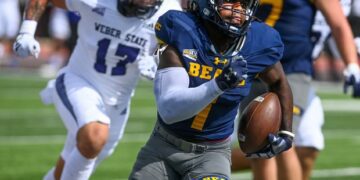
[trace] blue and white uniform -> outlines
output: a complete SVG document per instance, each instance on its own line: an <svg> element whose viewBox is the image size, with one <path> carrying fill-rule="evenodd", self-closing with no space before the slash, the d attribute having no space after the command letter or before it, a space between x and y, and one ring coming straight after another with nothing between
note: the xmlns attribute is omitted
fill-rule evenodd
<svg viewBox="0 0 360 180"><path fill-rule="evenodd" d="M110 128L109 138L106 145L102 151L98 158L99 161L112 152L123 135L129 114L130 100L139 78L138 61L152 55L157 45L157 41L155 37L154 26L159 16L170 9L181 9L179 3L175 0L164 0L158 11L150 19L140 19L136 17L126 17L119 13L116 0L66 0L67 8L71 11L77 12L81 17L78 26L78 37L76 46L71 56L68 64L59 73L56 81L50 81L48 87L41 93L44 101L48 103L54 103L68 131L68 137L62 155L65 160L76 144L76 136L78 129L91 122L96 121L106 124L109 124Z"/></svg>

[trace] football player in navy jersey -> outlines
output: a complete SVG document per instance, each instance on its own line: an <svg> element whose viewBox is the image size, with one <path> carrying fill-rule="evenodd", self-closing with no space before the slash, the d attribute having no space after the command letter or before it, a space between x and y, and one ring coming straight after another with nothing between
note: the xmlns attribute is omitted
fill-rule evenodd
<svg viewBox="0 0 360 180"><path fill-rule="evenodd" d="M257 0L194 0L190 2L189 12L175 11L169 11L159 18L155 28L160 47L157 52L160 60L154 83L154 90L158 112L158 119L152 134L145 146L140 151L129 179L213 179L230 179L230 136L234 130L234 121L239 105L243 98L249 94L250 88L254 79L259 77L269 85L271 91L279 96L282 109L282 119L280 131L276 134L269 134L269 146L257 152L246 155L251 158L272 157L285 151L291 147L293 139L292 126L292 93L279 60L282 56L283 46L279 34L272 28L255 20L253 16L258 4Z"/></svg>
<svg viewBox="0 0 360 180"><path fill-rule="evenodd" d="M323 14L332 31L332 34L336 41L343 59L347 65L345 72L345 87L351 87L353 90L353 97L360 97L360 74L353 37L351 30L340 5L339 0L262 0L261 4L256 16L261 19L267 24L275 28L279 33L284 44L284 53L281 62L294 95L294 124L293 128L295 133L294 144L296 148L292 148L275 159L267 160L260 159L252 161L254 176L255 179L309 179L311 175L311 171L319 151L324 148L324 138L321 129L324 119L321 103L314 90L311 85L312 65L313 62L312 55L313 48L318 36L312 36L311 31L314 20L316 9L320 10ZM257 91L259 93L251 93L252 96L242 102L248 102L257 95L266 91L266 87L260 82L253 85L251 92ZM247 103L242 103L242 110ZM237 151L233 149L233 155Z"/></svg>

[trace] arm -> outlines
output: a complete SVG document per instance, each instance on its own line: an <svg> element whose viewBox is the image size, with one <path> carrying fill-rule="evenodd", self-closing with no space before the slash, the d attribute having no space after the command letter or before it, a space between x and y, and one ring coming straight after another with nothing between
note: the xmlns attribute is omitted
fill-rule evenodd
<svg viewBox="0 0 360 180"><path fill-rule="evenodd" d="M222 72L218 77L196 87L189 87L189 76L182 64L178 53L176 49L168 45L161 54L160 57L159 67L155 77L155 94L158 111L160 115L166 123L170 124L191 118L202 110L216 98L223 93L223 91L236 87L246 76L245 70L246 72L247 70L245 61L233 61L224 68Z"/></svg>
<svg viewBox="0 0 360 180"><path fill-rule="evenodd" d="M292 92L289 85L284 72L280 63L281 62L277 62L276 64L268 68L260 74L260 78L269 85L269 87L270 91L276 93L279 98L281 106L282 112L282 121L280 129L281 130L292 132L293 103L293 97Z"/></svg>
<svg viewBox="0 0 360 180"><path fill-rule="evenodd" d="M36 31L37 25L38 20L40 19L46 8L49 2L48 0L29 0L25 9L24 16L24 20L21 25L18 36L17 35L16 41L13 46L13 49L15 53L19 56L24 57L31 55L37 58L40 52L40 47L39 42L35 40L34 36ZM53 4L60 7L65 7L65 1L63 0L52 0Z"/></svg>
<svg viewBox="0 0 360 180"><path fill-rule="evenodd" d="M357 64L357 57L353 34L351 30L350 26L344 14L340 4L338 0L315 0L314 2L317 9L319 9L324 16L327 22L330 27L338 48L343 59L346 64Z"/></svg>
<svg viewBox="0 0 360 180"><path fill-rule="evenodd" d="M165 50L161 53L158 71L156 72L154 89L158 111L165 123L172 124L190 118L195 115L203 109L223 92L217 86L215 79L196 87L190 88L189 85L189 76L182 64L179 56L175 48L167 46Z"/></svg>
<svg viewBox="0 0 360 180"><path fill-rule="evenodd" d="M346 93L348 86L352 86L353 90L353 97L360 97L360 70L358 62L356 48L354 38L349 24L343 12L338 0L316 0L314 2L316 7L321 11L330 27L332 31L332 34L336 42L338 48L343 60L347 66L344 72L345 80L344 92Z"/></svg>
<svg viewBox="0 0 360 180"><path fill-rule="evenodd" d="M280 62L277 63L270 67L266 69L260 74L260 78L268 84L270 91L276 93L279 98L281 104L282 114L282 121L280 126L280 130L277 135L271 134L268 135L268 139L269 145L262 149L257 152L245 155L249 158L270 158L275 156L291 148L294 135L292 132L293 98L291 90L284 73Z"/></svg>
<svg viewBox="0 0 360 180"><path fill-rule="evenodd" d="M31 20L38 21L44 12L49 2L49 0L29 0L27 4L24 13L24 20ZM66 9L65 0L50 0L55 6Z"/></svg>

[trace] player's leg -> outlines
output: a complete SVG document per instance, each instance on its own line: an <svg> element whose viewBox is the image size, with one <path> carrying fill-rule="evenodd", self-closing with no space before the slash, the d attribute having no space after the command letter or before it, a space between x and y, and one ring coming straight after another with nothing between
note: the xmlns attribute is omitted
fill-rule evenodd
<svg viewBox="0 0 360 180"><path fill-rule="evenodd" d="M310 179L312 170L314 166L316 159L318 156L319 152L320 151L315 148L309 147L297 147L296 150L298 157L299 157L302 169L302 172L303 180L307 180Z"/></svg>
<svg viewBox="0 0 360 180"><path fill-rule="evenodd" d="M69 157L70 154L75 147L75 136L71 134L68 134L62 151L59 157L55 166L56 167L51 168L44 177L43 179L46 180L55 180L53 179L59 180L61 176L65 163L65 158ZM64 116L64 114L61 115Z"/></svg>
<svg viewBox="0 0 360 180"><path fill-rule="evenodd" d="M224 141L213 143L215 142L192 143L193 148L186 148L189 149L198 149L193 147L202 146L206 146L206 150L197 152L193 150L184 151L188 153L178 154L174 154L173 159L179 159L172 164L177 163L177 168L183 175L183 180L192 180L215 179L222 179L226 180L230 179L231 173L231 164L230 160L231 156L230 140L224 140Z"/></svg>
<svg viewBox="0 0 360 180"><path fill-rule="evenodd" d="M45 180L55 180L53 179L59 180L61 176L64 167L65 161L65 159L69 157L71 152L75 148L76 142L75 134L71 133L76 130L77 124L74 122L76 122L71 113L62 102L58 95L57 94L55 87L55 80L50 80L48 83L47 87L40 93L41 98L44 104L54 104L56 109L67 128L68 132L67 134L65 143L61 153L56 163L55 167L52 167L43 178Z"/></svg>
<svg viewBox="0 0 360 180"><path fill-rule="evenodd" d="M292 147L292 148L284 152L277 156L276 157L277 171L277 175L279 180L300 180L302 179L301 172L301 168L300 163L298 158L294 147Z"/></svg>
<svg viewBox="0 0 360 180"><path fill-rule="evenodd" d="M122 139L125 129L129 117L130 111L130 99L128 103L125 102L122 104L126 106L107 106L108 113L110 117L111 121L111 124L109 137L104 147L101 151L99 155L98 154L94 168L95 170L101 162L112 154L117 146L120 140Z"/></svg>
<svg viewBox="0 0 360 180"><path fill-rule="evenodd" d="M307 75L298 73L294 73L292 74L288 74L287 77L293 93L294 101L293 132L295 133L294 146L296 146L297 135L302 133L302 129L299 129L299 125L302 123L302 119L304 114L312 100L315 96L315 92L312 88L311 83L311 77ZM302 170L300 160L298 157L294 148L284 153L277 157L278 166L279 174L279 178L289 179L288 178L294 179L294 178L298 179L302 179Z"/></svg>
<svg viewBox="0 0 360 180"><path fill-rule="evenodd" d="M252 171L254 180L276 180L277 178L277 167L276 163L275 158L270 158L272 159L252 159L251 162Z"/></svg>
<svg viewBox="0 0 360 180"><path fill-rule="evenodd" d="M171 157L174 153L180 154L184 154L179 149L170 143L163 137L158 133L157 127L156 125L149 139L143 148L142 147L138 155L128 179L131 180L141 180L145 179L160 180L181 180L181 175L176 172L170 165L170 164L166 162L166 159Z"/></svg>
<svg viewBox="0 0 360 180"><path fill-rule="evenodd" d="M231 153L231 158L232 162L231 167L231 171L234 172L242 170L250 169L251 168L251 164L249 159L246 158L244 153L241 151L239 147L234 147L236 148L232 148Z"/></svg>
<svg viewBox="0 0 360 180"><path fill-rule="evenodd" d="M310 179L311 173L317 157L319 153L324 147L324 139L323 134L321 129L323 125L324 121L324 113L321 102L319 97L314 97L311 103L305 112L302 118L297 131L295 141L296 151L301 163L302 168L303 180Z"/></svg>
<svg viewBox="0 0 360 180"><path fill-rule="evenodd" d="M62 156L65 161L65 164L61 175L61 179L87 179L91 174L95 164L96 157L104 146L107 140L109 132L109 125L110 121L106 113L106 109L101 97L89 84L73 74L67 73L58 77L55 84L54 102L59 113L61 115L69 134L74 134L73 138L74 145L70 153L66 153L66 157Z"/></svg>

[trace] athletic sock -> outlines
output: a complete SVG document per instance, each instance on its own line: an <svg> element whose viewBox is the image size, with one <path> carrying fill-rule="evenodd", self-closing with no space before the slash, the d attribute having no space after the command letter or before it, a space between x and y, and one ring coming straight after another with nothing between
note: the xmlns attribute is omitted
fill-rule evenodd
<svg viewBox="0 0 360 180"><path fill-rule="evenodd" d="M90 159L87 158L82 155L77 148L75 148L67 159L65 163L64 169L61 176L61 180L88 180L92 172L93 168L95 164L96 158Z"/></svg>
<svg viewBox="0 0 360 180"><path fill-rule="evenodd" d="M52 167L43 178L43 180L55 180L54 173L55 169L56 168Z"/></svg>

